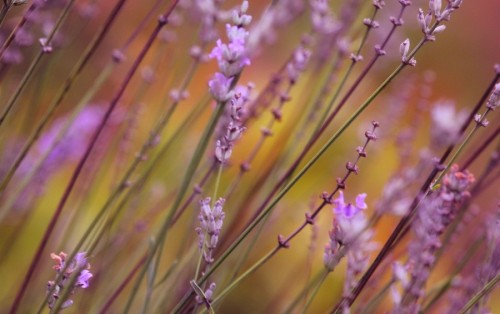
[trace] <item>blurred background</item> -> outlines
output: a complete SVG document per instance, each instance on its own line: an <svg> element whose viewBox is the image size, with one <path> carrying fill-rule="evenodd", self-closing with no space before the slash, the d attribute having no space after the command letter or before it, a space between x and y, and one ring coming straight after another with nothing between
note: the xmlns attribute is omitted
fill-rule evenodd
<svg viewBox="0 0 500 314"><path fill-rule="evenodd" d="M427 156L440 156L443 149L431 149L432 118L429 110L437 103L451 103L468 114L494 77L493 64L500 62L500 1L465 1L446 24L447 29L418 53L416 67L406 68L284 198L270 216L245 264L246 268L275 246L278 234L288 235L303 222L304 214L320 203L319 194L335 189L336 178L345 175L345 162L355 160L356 147L364 143L364 131L371 129L371 120L380 121L379 139L368 146L368 158L361 160L359 174L349 179L345 195L352 202L358 193L367 193L368 212L373 212L386 184L393 174L404 166L417 164L426 147ZM125 4L112 27L75 82L1 196L3 216L0 225L0 312L6 312L18 289L63 192L95 129L126 75L156 24L156 17L170 5L169 1L129 1ZM126 90L90 157L66 205L29 286L21 308L22 313L35 313L46 292L46 282L54 277L49 252L71 251L130 163L171 101L171 90L179 88L191 64L190 49L199 42L200 20L186 2L175 11L170 24L162 31ZM146 250L149 238L157 230L174 196L214 104L211 100L187 131L173 141L167 155L160 160L151 176L127 202L126 209L107 236L110 243L89 260L95 273L90 287L74 296L75 304L66 313L96 313L118 284L120 276L126 274ZM116 1L76 1L63 25L54 36L51 53L45 53L0 129L1 164L0 173L4 176L26 141L44 116L82 53L103 24ZM318 270L323 268L323 251L333 219L331 208L326 208L313 228L307 228L291 244L290 248L280 252L227 296L217 313L280 313ZM240 186L225 205L227 220L235 224L220 242L226 248L263 199L273 180L258 182L260 172L264 172L286 152L298 152L303 142L294 139L307 105L319 90L316 79L325 77L326 64L314 56L307 69L290 92L291 101L284 106L282 121L276 125ZM3 55L0 73L0 102L3 111L40 50L39 38L47 36L67 1L50 1L32 17ZM240 84L254 83L254 96L264 89L310 29L309 8L306 0L304 10L284 25L276 25L274 34L252 51L251 62L240 77ZM428 8L427 2L418 0L404 14L405 25L396 32L386 49L387 55L380 59L326 133L333 134L347 117L363 102L400 62L399 45L407 37L413 45L422 38L416 19L418 7ZM159 139L158 147L170 140L186 118L209 96L207 82L217 69L216 61L208 60L198 67L187 89L189 97L181 102ZM260 137L260 129L272 116L266 111L251 123L234 150L220 183L222 190L228 188ZM195 201L173 229L165 248L165 266L170 263L186 241L196 243L193 221L199 211ZM398 1L387 1L376 19L381 25L371 33L363 51L364 60L356 67L346 86L350 86L373 54L373 46L382 40L390 27L389 17L398 14ZM322 313L330 310L343 293L344 263L327 279L310 308L310 313ZM498 207L498 181L473 200L478 212L470 231L483 228L480 221ZM20 191L23 180L79 107L83 106L64 140ZM371 14L372 6L361 1L360 12L346 37L351 51L356 47L364 30L361 20ZM4 42L30 6L29 2L11 9L1 25L0 40ZM468 246L458 241L438 265L431 281L436 283ZM388 215L377 226L375 239L381 246L399 219ZM250 33L271 2L256 0L250 2L248 13L253 16ZM480 132L467 151L472 152L498 125L498 111L489 116L490 126ZM498 140L469 169L479 176ZM130 292L130 284L109 313L119 313ZM184 282L172 288L170 298L187 287L189 278L184 278ZM145 169L149 159L158 153L154 147L139 167L138 174ZM489 302L494 313L500 306L497 290ZM240 5L237 1L226 1L220 6L227 10ZM218 36L225 40L224 22L217 23ZM214 186L211 182L201 196L211 196ZM413 141L405 143L404 132L411 129ZM330 137L325 134L307 159ZM333 12L337 14L344 3L331 3ZM387 296L378 311L384 311L391 303ZM215 44L212 39L203 49L207 54ZM448 306L444 301L433 313L439 313ZM191 186L200 181L204 172L200 170ZM96 87L96 82L109 71L102 85ZM213 153L214 143L209 143L207 156ZM205 170L210 161L208 156L200 168ZM415 192L424 179L410 186ZM236 257L226 267L237 267ZM405 252L404 241L397 251ZM403 161L400 153L408 146ZM268 174L278 176L283 169ZM387 280L388 273L376 279Z"/></svg>

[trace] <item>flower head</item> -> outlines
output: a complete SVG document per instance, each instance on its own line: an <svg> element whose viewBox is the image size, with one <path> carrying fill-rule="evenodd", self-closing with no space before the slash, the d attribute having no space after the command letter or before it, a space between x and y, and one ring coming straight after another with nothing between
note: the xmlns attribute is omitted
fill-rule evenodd
<svg viewBox="0 0 500 314"><path fill-rule="evenodd" d="M215 99L219 102L225 102L231 98L233 94L231 91L231 85L233 78L228 78L224 75L222 73L216 72L212 78L208 83L210 92Z"/></svg>
<svg viewBox="0 0 500 314"><path fill-rule="evenodd" d="M441 199L445 201L457 202L461 202L465 198L469 196L468 190L470 186L475 180L474 176L468 171L460 172L458 165L453 165L451 168L449 173L444 177L442 187L440 194Z"/></svg>
<svg viewBox="0 0 500 314"><path fill-rule="evenodd" d="M242 5L239 12L235 12L235 19L236 25L226 24L226 34L229 40L229 43L223 43L221 39L217 40L216 44L209 56L211 58L217 59L219 67L223 75L229 78L236 75L241 72L244 66L250 65L250 60L247 55L246 43L249 33L243 26L247 25L251 20L251 16L244 14L248 6L248 2L245 1Z"/></svg>
<svg viewBox="0 0 500 314"><path fill-rule="evenodd" d="M217 245L219 236L221 231L225 214L223 210L223 207L225 200L221 198L215 202L214 207L210 206L211 199L208 197L200 201L200 213L198 217L200 222L200 227L196 228L199 238L199 248L203 250L203 255L206 262L209 263L213 262L212 254Z"/></svg>
<svg viewBox="0 0 500 314"><path fill-rule="evenodd" d="M349 242L358 235L367 226L367 221L362 211L368 207L365 202L366 194L367 193L359 194L356 198L355 204L348 203L346 204L344 200L344 196L341 190L339 197L333 201L334 206L335 220L339 228L339 235L342 234L341 239L342 242Z"/></svg>
<svg viewBox="0 0 500 314"><path fill-rule="evenodd" d="M61 296L61 293L65 287L69 283L71 276L75 273L79 274L73 287L66 287L71 290L70 294L74 293L76 288L89 288L89 281L94 275L89 271L90 267L86 256L86 252L78 252L68 265L66 265L67 259L67 253L61 252L58 254L51 253L50 256L56 263L52 268L59 274L64 271L63 275L57 281L49 281L47 284L47 292L51 294L48 299L48 305L51 310ZM62 308L67 308L73 304L73 300L69 299L63 302Z"/></svg>
<svg viewBox="0 0 500 314"><path fill-rule="evenodd" d="M360 194L356 197L355 204L345 203L343 192L340 190L340 196L333 201L334 208L333 209L335 217L333 229L329 233L329 241L325 249L323 260L325 266L328 270L332 271L342 257L338 253L341 247L347 246L350 251L355 252L360 252L365 250L369 250L374 246L370 243L372 232L369 230L365 230L368 224L363 211L367 206L365 202L366 194Z"/></svg>

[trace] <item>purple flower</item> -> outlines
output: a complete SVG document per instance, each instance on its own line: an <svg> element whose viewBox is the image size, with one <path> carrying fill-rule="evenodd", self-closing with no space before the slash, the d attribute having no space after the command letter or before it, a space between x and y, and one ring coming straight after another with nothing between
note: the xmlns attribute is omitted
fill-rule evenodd
<svg viewBox="0 0 500 314"><path fill-rule="evenodd" d="M66 287L71 290L70 294L73 294L76 288L89 288L89 281L94 275L87 269L91 268L86 256L86 252L78 252L68 266L66 266L67 253L61 252L58 254L51 253L51 258L57 263L52 267L58 273L64 270L64 274L57 282L53 281L49 281L47 284L47 292L51 293L48 299L48 307L52 309L60 297L60 294L68 283L71 277L75 272L79 272L77 279L73 287ZM69 299L63 302L62 308L67 308L73 304L73 300Z"/></svg>
<svg viewBox="0 0 500 314"><path fill-rule="evenodd" d="M405 295L400 304L396 305L397 310L405 313L418 312L421 305L418 301L425 295L425 287L431 271L436 259L435 255L438 248L442 246L440 238L446 227L450 224L461 204L468 195L468 190L475 178L468 172L459 172L459 166L453 165L448 174L444 177L442 185L438 193L423 201L418 208L415 219L412 224L412 227L415 237L408 247L409 253L409 259L407 263L407 268L411 264L410 278L405 287Z"/></svg>
<svg viewBox="0 0 500 314"><path fill-rule="evenodd" d="M218 64L220 69L225 76L229 77L234 76L240 72L245 65L250 65L250 59L246 55L246 49L243 42L239 37L237 41L233 41L228 44L224 44L221 40L217 40L217 45L212 51L209 56L210 58L214 58L218 60Z"/></svg>
<svg viewBox="0 0 500 314"><path fill-rule="evenodd" d="M211 208L210 203L211 199L208 197L200 201L200 213L198 217L200 222L200 227L196 228L199 238L199 248L203 250L203 255L206 263L212 263L213 259L212 254L217 245L219 236L221 231L225 214L223 211L223 207L225 200L222 198L216 201L215 205Z"/></svg>
<svg viewBox="0 0 500 314"><path fill-rule="evenodd" d="M215 47L208 57L217 59L220 71L227 77L231 77L236 75L242 71L243 67L250 64L250 60L247 55L246 43L249 33L243 26L247 25L250 21L251 17L245 14L248 6L248 2L244 1L239 12L235 12L234 19L238 25L226 25L226 33L230 43L223 43L221 39L218 39Z"/></svg>
<svg viewBox="0 0 500 314"><path fill-rule="evenodd" d="M325 266L328 270L332 271L346 252L339 256L339 251L342 247L346 247L349 252L358 253L373 250L373 245L371 242L372 230L365 230L368 224L367 220L363 212L367 207L365 201L366 193L360 194L356 197L355 204L345 203L343 192L340 190L340 196L333 201L334 208L333 208L335 216L333 229L329 233L330 240L326 247L323 260ZM364 253L356 255L356 260L366 260ZM365 264L361 262L357 265L363 268ZM354 270L353 274L359 272Z"/></svg>
<svg viewBox="0 0 500 314"><path fill-rule="evenodd" d="M349 204L351 203L346 204L344 200L344 196L342 191L339 192L339 197L333 201L334 205L335 205L334 210L337 215L342 215L346 218L351 218L355 215L362 210L367 208L365 201L367 195L366 193L360 194L356 197L356 205Z"/></svg>
<svg viewBox="0 0 500 314"><path fill-rule="evenodd" d="M469 196L468 190L470 186L475 180L474 176L468 171L460 172L458 165L452 165L449 173L444 177L443 182L442 188L440 192L440 197L443 201L454 202L458 203L462 201Z"/></svg>
<svg viewBox="0 0 500 314"><path fill-rule="evenodd" d="M242 45L244 45L247 39L249 34L247 30L241 27L236 26L232 26L228 24L226 24L226 32L227 36L232 43L238 43Z"/></svg>
<svg viewBox="0 0 500 314"><path fill-rule="evenodd" d="M208 307L211 303L213 298L214 291L216 287L216 283L212 282L209 287L209 288L204 291L204 295L205 299L204 301L201 296L197 295L195 299L197 303L201 305L201 304L205 303Z"/></svg>
<svg viewBox="0 0 500 314"><path fill-rule="evenodd" d="M301 46L298 47L294 53L292 61L287 64L287 71L289 79L292 83L296 82L300 74L305 70L308 63L312 52L308 50Z"/></svg>
<svg viewBox="0 0 500 314"><path fill-rule="evenodd" d="M491 110L496 110L494 109L500 106L500 83L497 83L494 88L494 89L489 98L487 102L487 107Z"/></svg>
<svg viewBox="0 0 500 314"><path fill-rule="evenodd" d="M360 194L356 197L356 201L354 205L349 203L347 205L344 200L344 196L341 190L339 197L333 201L335 217L335 222L339 229L337 236L341 242L350 242L362 232L367 225L367 221L362 211L367 208L365 201L366 193Z"/></svg>
<svg viewBox="0 0 500 314"><path fill-rule="evenodd" d="M219 102L225 102L231 98L233 93L231 91L231 85L233 78L228 78L224 75L222 73L216 72L212 78L208 83L210 92L215 99Z"/></svg>
<svg viewBox="0 0 500 314"><path fill-rule="evenodd" d="M89 279L93 277L93 275L90 271L85 269L86 270L81 271L76 283L75 282L75 286L83 288L85 288L89 287Z"/></svg>

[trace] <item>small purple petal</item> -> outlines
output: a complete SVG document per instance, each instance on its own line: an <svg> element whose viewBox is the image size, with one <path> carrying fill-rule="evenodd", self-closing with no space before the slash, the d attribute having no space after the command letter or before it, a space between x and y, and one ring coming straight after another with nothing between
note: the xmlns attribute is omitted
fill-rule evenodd
<svg viewBox="0 0 500 314"><path fill-rule="evenodd" d="M89 287L89 279L93 277L93 276L91 272L87 270L83 270L80 274L77 281L75 285L82 288L86 288Z"/></svg>
<svg viewBox="0 0 500 314"><path fill-rule="evenodd" d="M232 97L232 92L231 94L230 89L233 78L228 78L221 73L217 72L212 78L209 82L209 88L210 92L217 101L224 102L228 100Z"/></svg>
<svg viewBox="0 0 500 314"><path fill-rule="evenodd" d="M356 198L356 207L360 209L366 209L367 207L367 203L366 205L365 200L367 196L366 192L361 194L359 194Z"/></svg>

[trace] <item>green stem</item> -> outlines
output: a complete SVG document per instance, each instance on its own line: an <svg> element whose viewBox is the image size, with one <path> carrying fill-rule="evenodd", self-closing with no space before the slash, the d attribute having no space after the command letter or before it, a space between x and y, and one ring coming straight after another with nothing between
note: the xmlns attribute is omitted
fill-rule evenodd
<svg viewBox="0 0 500 314"><path fill-rule="evenodd" d="M401 63L377 88L347 120L330 138L296 175L289 182L266 207L248 226L232 244L228 249L222 253L221 257L216 261L211 269L202 277L198 283L199 284L205 281L227 258L241 243L248 235L263 219L286 194L299 180L316 162L328 149L344 132L354 121L373 101L382 91L399 73L407 64ZM192 294L191 292L189 296L185 296L179 303L177 308L181 308Z"/></svg>
<svg viewBox="0 0 500 314"><path fill-rule="evenodd" d="M301 312L303 314L305 314L306 313L308 308L316 296L319 290L325 281L328 276L328 275L330 272L325 269L318 283L316 284L312 293L308 298L305 305Z"/></svg>
<svg viewBox="0 0 500 314"><path fill-rule="evenodd" d="M247 259L249 255L253 250L258 241L259 238L265 226L265 221L269 219L270 215L268 215L265 219L263 224L260 225L259 228L256 233L253 237L251 243L246 247L245 251L241 256L241 257L236 265L236 267L234 267L234 271L230 278L234 279L237 275L244 263Z"/></svg>
<svg viewBox="0 0 500 314"><path fill-rule="evenodd" d="M220 162L219 165L215 182L214 190L212 200L212 206L216 200L217 194L218 194L218 190L220 185L220 181L222 173L223 167L223 163Z"/></svg>
<svg viewBox="0 0 500 314"><path fill-rule="evenodd" d="M171 207L165 220L159 231L158 236L159 241L156 243L163 243L167 236L171 221L184 196L186 193L193 176L204 154L204 152L208 144L210 138L220 117L224 111L226 103L219 103L216 108L196 148L180 187L179 191L175 200ZM134 299L137 293L138 288L145 274L145 270L147 269L147 265L152 262L152 258L148 258L146 262L146 267L144 267L139 276L134 287L134 291L129 298L125 308L124 313L128 313L130 310ZM155 253L160 249L158 244L152 249Z"/></svg>
<svg viewBox="0 0 500 314"><path fill-rule="evenodd" d="M143 305L142 314L147 314L148 312L150 302L153 291L154 285L154 280L153 276L154 272L154 266L155 265L151 264L148 268L148 275L146 280L147 282L147 286L145 300ZM154 242L156 242L152 239L151 238L149 245L150 251L154 246ZM149 254L153 254L151 250Z"/></svg>
<svg viewBox="0 0 500 314"><path fill-rule="evenodd" d="M327 107L323 112L323 114L319 120L316 128L313 133L314 134L318 132L326 119L327 119L329 113L334 104L337 100L342 90L357 62L353 60L350 65L347 71L343 76L335 91L335 92ZM356 52L356 55L359 55L368 37L371 27L367 27L367 28L364 34ZM371 20L374 21L378 11L376 6L372 15Z"/></svg>
<svg viewBox="0 0 500 314"><path fill-rule="evenodd" d="M244 279L249 275L259 268L262 265L271 257L274 255L277 250L277 247L270 251L258 261L251 267L236 279L227 287L212 301L212 305L217 303L218 302ZM178 312L175 309L174 312Z"/></svg>
<svg viewBox="0 0 500 314"><path fill-rule="evenodd" d="M484 287L473 296L469 301L461 310L458 314L464 314L467 312L477 303L487 294L494 289L497 283L499 282L500 278L500 274L497 274L496 276L492 278L489 282L486 283Z"/></svg>
<svg viewBox="0 0 500 314"><path fill-rule="evenodd" d="M290 305L285 309L284 314L288 314L292 313L293 310L303 298L307 296L308 291L314 286L316 286L323 277L324 275L324 271L319 271L314 277L300 292L294 299Z"/></svg>

